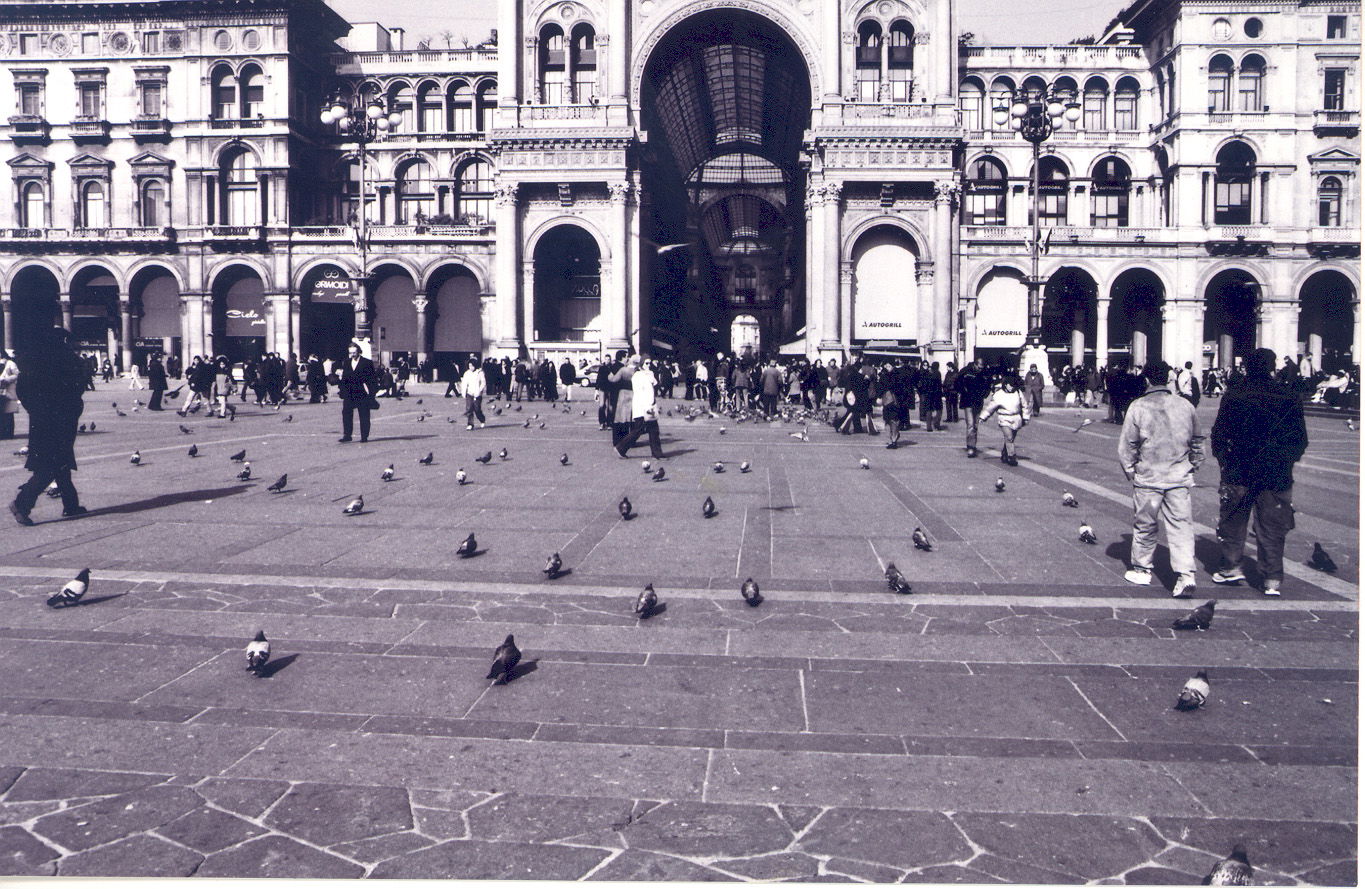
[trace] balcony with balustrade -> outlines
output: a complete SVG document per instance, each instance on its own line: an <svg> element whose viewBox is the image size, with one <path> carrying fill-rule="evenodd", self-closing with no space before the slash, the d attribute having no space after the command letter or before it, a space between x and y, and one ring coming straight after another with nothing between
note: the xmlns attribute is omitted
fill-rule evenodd
<svg viewBox="0 0 1365 889"><path fill-rule="evenodd" d="M39 114L18 114L9 116L10 138L15 144L46 144L50 137L50 125L44 116Z"/></svg>

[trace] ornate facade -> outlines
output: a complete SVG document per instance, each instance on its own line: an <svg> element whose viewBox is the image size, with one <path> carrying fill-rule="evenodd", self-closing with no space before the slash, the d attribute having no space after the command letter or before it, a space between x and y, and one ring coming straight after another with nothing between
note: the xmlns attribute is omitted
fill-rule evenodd
<svg viewBox="0 0 1365 889"><path fill-rule="evenodd" d="M1041 231L1042 339L1060 361L1109 360L1120 355L1225 364L1259 344L1285 355L1359 356L1359 4L1334 2L1140 0L1123 10L1094 45L976 46L955 33L951 0L506 0L489 43L458 49L409 48L378 25L350 27L318 0L150 0L140 3L26 1L0 7L0 80L15 90L7 127L10 201L0 202L0 297L6 346L22 346L27 328L59 319L83 344L135 360L149 349L195 354L269 351L338 354L363 319L379 352L442 356L482 353L761 349L814 355L897 345L949 360L1019 348L1026 334L1031 222L1036 203ZM1031 145L994 118L1007 98L1047 93L1080 109L1043 145L1034 200ZM317 114L332 97L382 102L398 123L364 157Z"/></svg>

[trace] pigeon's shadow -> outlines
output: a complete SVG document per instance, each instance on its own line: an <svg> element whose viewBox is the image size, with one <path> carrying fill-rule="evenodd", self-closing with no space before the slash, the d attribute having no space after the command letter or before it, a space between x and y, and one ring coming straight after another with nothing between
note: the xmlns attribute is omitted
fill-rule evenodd
<svg viewBox="0 0 1365 889"><path fill-rule="evenodd" d="M554 574L547 576L547 580L556 580L569 575L573 572L573 568L562 568Z"/></svg>
<svg viewBox="0 0 1365 889"><path fill-rule="evenodd" d="M475 558L482 555L487 552L487 548L480 548L466 555L460 555L460 559L466 559Z"/></svg>
<svg viewBox="0 0 1365 889"><path fill-rule="evenodd" d="M508 675L505 680L498 680L504 684L536 671L538 668L538 659L532 659L532 660L520 662Z"/></svg>
<svg viewBox="0 0 1365 889"><path fill-rule="evenodd" d="M672 451L666 451L663 456L666 458L670 458L677 457L696 452L697 449L693 448L679 448Z"/></svg>
<svg viewBox="0 0 1365 889"><path fill-rule="evenodd" d="M665 613L668 607L667 602L660 602L644 614L640 615L640 619L651 619Z"/></svg>
<svg viewBox="0 0 1365 889"><path fill-rule="evenodd" d="M290 665L297 659L298 654L290 654L276 660L268 661L257 673L258 678L270 678Z"/></svg>
<svg viewBox="0 0 1365 889"><path fill-rule="evenodd" d="M269 492L273 495L288 495L296 492L296 489L292 488L285 488L280 490Z"/></svg>
<svg viewBox="0 0 1365 889"><path fill-rule="evenodd" d="M120 593L78 600L77 602L69 604L63 604L60 594L55 595L47 599L47 605L53 609L70 608L92 605L123 597L127 593Z"/></svg>
<svg viewBox="0 0 1365 889"><path fill-rule="evenodd" d="M89 518L104 515L127 514L167 507L197 500L219 499L252 490L255 485L240 484L229 487L188 491L166 494L127 503L93 509L84 515Z"/></svg>
<svg viewBox="0 0 1365 889"><path fill-rule="evenodd" d="M794 510L797 508L795 504L787 504L789 505L775 506L768 506L762 507L763 510L768 511L787 511Z"/></svg>

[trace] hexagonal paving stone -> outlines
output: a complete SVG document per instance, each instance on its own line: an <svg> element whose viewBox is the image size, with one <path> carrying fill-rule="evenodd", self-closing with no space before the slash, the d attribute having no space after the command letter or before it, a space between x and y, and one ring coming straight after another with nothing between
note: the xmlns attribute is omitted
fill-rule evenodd
<svg viewBox="0 0 1365 889"><path fill-rule="evenodd" d="M156 837L141 835L64 858L58 863L58 875L65 877L77 876L98 877L186 877L192 875L202 859L201 855Z"/></svg>
<svg viewBox="0 0 1365 889"><path fill-rule="evenodd" d="M627 827L623 833L632 848L668 852L682 855L715 857L749 855L784 849L792 839L791 831L770 807L733 804L707 804L692 802L669 802L648 813Z"/></svg>
<svg viewBox="0 0 1365 889"><path fill-rule="evenodd" d="M22 827L12 826L0 828L0 875L14 876L31 875L51 875L52 861L58 857L59 853L39 840Z"/></svg>
<svg viewBox="0 0 1365 889"><path fill-rule="evenodd" d="M796 847L812 854L838 856L908 868L964 859L972 854L972 849L947 817L938 813L867 810L836 808L825 812L806 832Z"/></svg>
<svg viewBox="0 0 1365 889"><path fill-rule="evenodd" d="M200 797L188 788L161 786L124 793L40 818L34 825L35 832L56 842L66 849L81 851L141 832L169 822L202 805Z"/></svg>
<svg viewBox="0 0 1365 889"><path fill-rule="evenodd" d="M298 784L270 812L265 820L268 825L319 845L328 845L396 832L413 827L406 791L398 788L356 787L322 784Z"/></svg>
<svg viewBox="0 0 1365 889"><path fill-rule="evenodd" d="M209 856L195 874L201 877L338 879L363 876L363 867L282 836L271 835L252 840L239 846Z"/></svg>
<svg viewBox="0 0 1365 889"><path fill-rule="evenodd" d="M1148 861L1166 845L1150 828L1135 819L1093 816L1045 815L992 815L967 813L957 815L954 820L974 842L1000 856L1038 867L1092 879L1115 876Z"/></svg>

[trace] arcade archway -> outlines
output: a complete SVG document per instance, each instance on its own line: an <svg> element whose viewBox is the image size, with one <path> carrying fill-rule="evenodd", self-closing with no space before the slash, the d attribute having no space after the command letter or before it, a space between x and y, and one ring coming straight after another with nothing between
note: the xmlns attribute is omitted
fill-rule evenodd
<svg viewBox="0 0 1365 889"><path fill-rule="evenodd" d="M1164 286L1155 274L1145 269L1131 269L1121 273L1110 288L1111 301L1108 316L1108 331L1109 351L1127 351L1133 365L1142 365L1162 357L1162 313L1165 300Z"/></svg>
<svg viewBox="0 0 1365 889"><path fill-rule="evenodd" d="M104 352L117 364L120 353L121 325L118 282L107 269L97 266L88 266L77 272L71 282L71 343L79 350L93 350Z"/></svg>
<svg viewBox="0 0 1365 889"><path fill-rule="evenodd" d="M1352 351L1354 343L1354 304L1357 297L1355 286L1345 274L1335 270L1325 270L1313 274L1304 283L1300 290L1299 303L1298 343L1300 352L1311 356L1314 369L1337 370L1354 362Z"/></svg>
<svg viewBox="0 0 1365 889"><path fill-rule="evenodd" d="M36 334L42 329L60 325L62 321L58 296L60 288L56 277L45 267L34 265L23 269L16 274L11 285L11 322L13 329L11 340L16 352L21 352L27 343L33 342Z"/></svg>
<svg viewBox="0 0 1365 889"><path fill-rule="evenodd" d="M338 265L325 264L312 268L302 280L299 335L299 354L303 359L315 355L321 360L341 361L346 355L348 346L355 335L355 315L354 284L349 273Z"/></svg>
<svg viewBox="0 0 1365 889"><path fill-rule="evenodd" d="M1238 359L1244 359L1256 348L1260 293L1260 285L1250 273L1239 269L1228 269L1217 274L1206 287L1203 338L1206 352L1211 354L1213 366L1231 368Z"/></svg>
<svg viewBox="0 0 1365 889"><path fill-rule="evenodd" d="M222 355L234 363L252 359L260 360L265 351L264 284L255 268L234 264L220 272L214 280L212 290L212 351L215 356Z"/></svg>
<svg viewBox="0 0 1365 889"><path fill-rule="evenodd" d="M1042 306L1041 333L1044 347L1054 356L1053 363L1058 363L1055 356L1059 353L1063 356L1060 361L1074 366L1083 364L1088 350L1092 354L1095 348L1097 284L1089 273L1079 268L1064 267L1050 276L1044 289Z"/></svg>
<svg viewBox="0 0 1365 889"><path fill-rule="evenodd" d="M586 231L577 225L560 225L550 230L538 241L534 253L533 339L538 342L585 342L598 340L601 335L601 270L600 253L596 240Z"/></svg>

